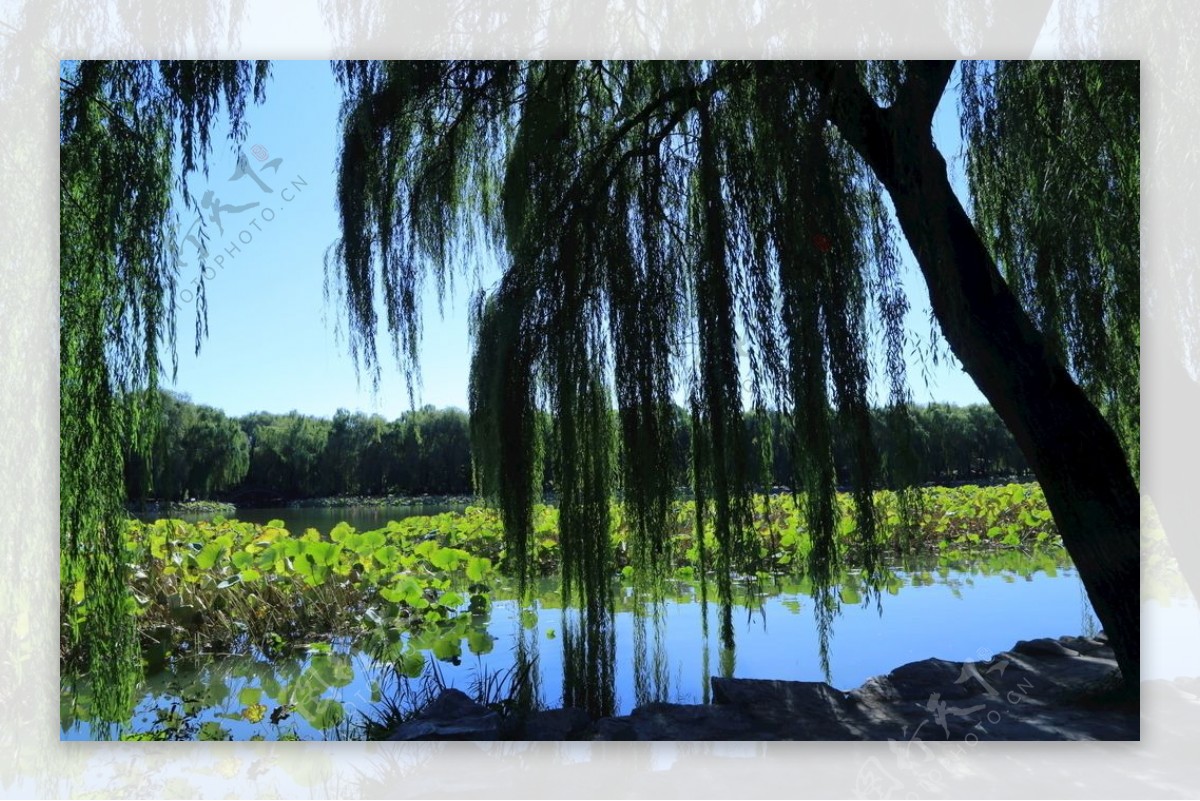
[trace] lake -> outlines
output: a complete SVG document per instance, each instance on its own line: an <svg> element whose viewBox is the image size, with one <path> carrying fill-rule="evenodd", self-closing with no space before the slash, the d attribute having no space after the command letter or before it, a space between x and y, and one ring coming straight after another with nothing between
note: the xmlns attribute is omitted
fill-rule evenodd
<svg viewBox="0 0 1200 801"><path fill-rule="evenodd" d="M833 623L828 680L845 691L903 664L929 657L963 661L983 660L1023 639L1094 633L1098 627L1076 571L1060 548L1026 559L1017 552L939 567L935 562L898 570L892 588L882 596L882 613L872 604L857 603L855 574L844 577L841 611ZM346 723L361 713L378 715L379 703L401 691L396 673L375 662L365 651L344 640L334 642L329 652L297 652L270 660L260 653L180 659L170 670L146 677L132 718L121 727L91 726L86 686L63 681L62 739L94 739L172 727L183 737L231 735L234 739L330 739L362 736ZM703 611L695 584L675 581L656 614L648 605L632 603L630 589L620 590L612 631L612 706L618 715L652 699L696 704L707 700L710 676L824 681L811 598L796 581L780 580L751 592L754 602L734 607L735 649L727 650L719 641L718 606L710 602ZM526 609L499 590L489 614L473 619L455 643L430 644L425 654L440 683L470 691L478 682L511 674L518 648L535 661L537 694L544 706L559 706L564 693L564 639L578 615L560 610L555 580L540 583L537 603ZM281 518L292 531L310 526L326 532L334 519L365 529L410 514L432 514L432 510L407 507L396 509L268 509L239 511L238 518L264 522ZM708 637L703 636L702 615L707 611ZM342 714L342 727L326 726Z"/></svg>

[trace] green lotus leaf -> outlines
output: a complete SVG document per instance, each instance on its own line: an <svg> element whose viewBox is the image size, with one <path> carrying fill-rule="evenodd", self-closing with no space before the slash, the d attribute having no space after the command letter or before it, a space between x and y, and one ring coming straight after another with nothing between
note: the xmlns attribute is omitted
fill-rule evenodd
<svg viewBox="0 0 1200 801"><path fill-rule="evenodd" d="M476 582L482 581L491 569L492 564L490 559L483 557L470 557L467 561L466 574L469 580Z"/></svg>
<svg viewBox="0 0 1200 801"><path fill-rule="evenodd" d="M398 671L403 675L411 679L420 678L424 671L426 662L425 654L418 650L409 650L402 655L396 666Z"/></svg>
<svg viewBox="0 0 1200 801"><path fill-rule="evenodd" d="M444 636L435 641L431 650L434 656L441 661L452 661L462 656L461 638L458 636Z"/></svg>
<svg viewBox="0 0 1200 801"><path fill-rule="evenodd" d="M215 541L204 545L200 552L196 554L195 559L197 565L201 570L211 570L225 549L219 542Z"/></svg>
<svg viewBox="0 0 1200 801"><path fill-rule="evenodd" d="M314 699L297 704L296 710L309 724L318 729L327 729L335 726L345 718L345 711L343 706L340 702L329 699Z"/></svg>
<svg viewBox="0 0 1200 801"><path fill-rule="evenodd" d="M483 629L473 629L467 633L466 637L469 651L473 654L480 655L484 655L489 653L494 649L495 638Z"/></svg>
<svg viewBox="0 0 1200 801"><path fill-rule="evenodd" d="M438 604L452 609L456 609L462 605L465 600L458 593L452 592L444 592L438 599Z"/></svg>
<svg viewBox="0 0 1200 801"><path fill-rule="evenodd" d="M401 560L402 552L394 546L388 545L373 551L372 558L386 568L394 567Z"/></svg>
<svg viewBox="0 0 1200 801"><path fill-rule="evenodd" d="M311 660L309 669L311 674L323 688L334 687L345 687L353 681L354 671L352 663L348 655L344 654L314 654Z"/></svg>

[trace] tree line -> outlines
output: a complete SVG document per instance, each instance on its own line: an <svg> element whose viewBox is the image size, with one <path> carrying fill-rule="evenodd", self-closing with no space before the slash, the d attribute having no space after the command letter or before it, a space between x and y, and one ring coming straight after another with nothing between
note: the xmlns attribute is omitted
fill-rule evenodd
<svg viewBox="0 0 1200 801"><path fill-rule="evenodd" d="M430 406L407 412L391 422L381 416L338 410L332 419L300 414L294 411L284 414L257 412L234 419L218 409L190 402L186 396L161 393L162 410L148 455L129 454L126 463L126 486L130 500L199 498L256 501L350 495L466 494L471 492L471 463L467 417L460 409L436 409Z"/></svg>
<svg viewBox="0 0 1200 801"><path fill-rule="evenodd" d="M130 500L224 499L247 502L353 495L466 495L474 491L468 415L460 409L426 406L393 419L339 409L331 419L291 412L284 414L258 412L234 418L215 408L191 402L187 397L162 391L159 402L161 408L148 453L127 455L125 477ZM910 406L908 430L902 437L892 431L885 410L872 410L872 428L883 461L883 483L897 483L900 466L908 463L921 483L990 482L1028 473L1028 466L1012 437L989 405L930 404ZM795 471L790 449L782 446L792 434L786 416L776 412L745 416L748 466L763 486L793 487ZM678 487L687 485L692 426L688 411L675 407L673 479ZM852 441L849 432L835 430L833 458L840 485L851 483ZM555 492L557 470L550 448L543 469L543 490ZM540 427L549 436L553 422L547 417Z"/></svg>
<svg viewBox="0 0 1200 801"><path fill-rule="evenodd" d="M907 424L902 428L895 424L894 410L870 409L871 431L881 462L880 485L898 487L911 483L949 485L960 483L991 483L1029 474L1029 467L1017 444L993 409L985 404L957 405L945 403L932 403L925 405L909 405ZM750 474L761 478L769 475L773 485L791 486L797 467L793 463L793 450L783 446L792 435L786 415L772 412L760 416L746 415L746 423L751 451L747 457ZM835 417L832 442L834 468L839 488L845 490L854 484L852 468L854 438L848 426Z"/></svg>

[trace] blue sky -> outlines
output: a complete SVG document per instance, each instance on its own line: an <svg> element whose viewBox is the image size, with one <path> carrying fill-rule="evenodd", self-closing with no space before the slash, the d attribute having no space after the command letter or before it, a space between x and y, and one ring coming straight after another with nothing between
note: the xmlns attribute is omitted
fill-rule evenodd
<svg viewBox="0 0 1200 801"><path fill-rule="evenodd" d="M194 241L187 238L196 213L181 213L180 242L182 260L177 307L178 335L176 381L164 380L167 387L236 416L259 410L281 413L292 410L328 417L340 407L395 418L411 407L404 379L391 358L386 334L380 330L381 379L376 393L366 373L358 379L344 338L334 336L345 315L334 297L324 301L324 253L338 237L335 182L340 94L327 61L276 61L264 104L248 108L244 170L224 140L216 144L207 175L193 175L190 186L198 200L210 192L206 214L219 207L220 225L209 223L207 299L209 333L198 356L194 354L196 309L192 293L199 267ZM469 348L466 306L477 279L458 276L440 314L432 284L424 294L421 375L417 404L466 407ZM977 389L953 359L921 363L913 357L908 367L915 401L984 402ZM909 329L927 349L931 330L927 292L905 245L905 286L911 305ZM956 105L949 91L935 119L935 137L953 168L959 145Z"/></svg>

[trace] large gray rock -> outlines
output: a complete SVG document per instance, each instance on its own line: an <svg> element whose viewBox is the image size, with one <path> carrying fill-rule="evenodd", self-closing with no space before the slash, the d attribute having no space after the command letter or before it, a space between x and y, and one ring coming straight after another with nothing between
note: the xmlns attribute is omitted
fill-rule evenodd
<svg viewBox="0 0 1200 801"><path fill-rule="evenodd" d="M743 712L753 721L752 733L772 732L772 739L835 740L862 739L864 722L859 720L846 694L825 683L771 680L729 679L713 677L712 684L714 704ZM766 739L761 736L748 739Z"/></svg>
<svg viewBox="0 0 1200 801"><path fill-rule="evenodd" d="M962 676L964 663L955 662L934 658L902 665L883 677L873 677L860 688L863 692L857 690L849 693L860 701L873 697L883 701L924 703L934 691L947 700L958 700L968 698L976 688L959 681Z"/></svg>
<svg viewBox="0 0 1200 801"><path fill-rule="evenodd" d="M513 739L533 741L560 741L580 739L593 721L585 710L571 707L533 712L523 721L523 725L514 732Z"/></svg>
<svg viewBox="0 0 1200 801"><path fill-rule="evenodd" d="M847 694L824 683L721 679L712 679L714 703L742 718L749 717L758 729L758 739L958 740L1138 740L1139 720L1137 699L1121 701L1114 694L1121 677L1111 648L1105 638L1066 637L1019 642L1012 650L980 662L956 662L933 658L906 664L885 675L874 677Z"/></svg>
<svg viewBox="0 0 1200 801"><path fill-rule="evenodd" d="M629 716L620 717L605 717L595 721L586 734L585 739L599 741L629 741L639 739Z"/></svg>
<svg viewBox="0 0 1200 801"><path fill-rule="evenodd" d="M452 688L443 691L439 697L428 705L412 720L398 726L387 739L394 741L437 740L474 740L479 741L499 739L501 719L497 713L473 701L461 691Z"/></svg>
<svg viewBox="0 0 1200 801"><path fill-rule="evenodd" d="M1016 653L1037 656L1059 657L1078 656L1079 652L1069 647L1063 642L1049 638L1041 638L1030 641L1019 641L1012 650Z"/></svg>
<svg viewBox="0 0 1200 801"><path fill-rule="evenodd" d="M631 740L749 740L779 739L757 725L752 716L740 709L706 705L691 705L656 702L635 709L630 716L603 719L597 722L594 739Z"/></svg>

